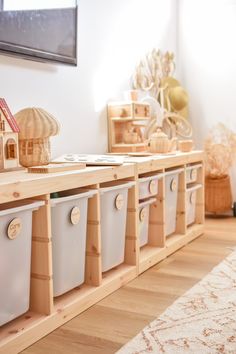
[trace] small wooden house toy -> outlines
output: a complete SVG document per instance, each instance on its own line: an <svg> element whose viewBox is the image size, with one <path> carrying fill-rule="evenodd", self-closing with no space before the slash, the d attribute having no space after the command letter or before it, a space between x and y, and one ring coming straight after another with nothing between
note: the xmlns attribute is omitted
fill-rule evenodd
<svg viewBox="0 0 236 354"><path fill-rule="evenodd" d="M150 105L145 102L127 101L125 102L112 102L108 104L108 114L109 148L109 152L119 153L134 152L142 152L147 150L148 141L145 141L144 134L145 128L150 120Z"/></svg>
<svg viewBox="0 0 236 354"><path fill-rule="evenodd" d="M4 98L0 98L0 172L12 171L17 170L22 168L19 163L19 154L18 139L19 127L6 102Z"/></svg>

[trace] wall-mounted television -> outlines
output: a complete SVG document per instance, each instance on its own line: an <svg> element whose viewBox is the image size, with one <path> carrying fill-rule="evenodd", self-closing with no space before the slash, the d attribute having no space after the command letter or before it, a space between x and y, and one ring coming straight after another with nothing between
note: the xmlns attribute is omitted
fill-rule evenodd
<svg viewBox="0 0 236 354"><path fill-rule="evenodd" d="M11 55L33 60L62 63L72 65L77 65L77 1L72 0L0 0L0 54Z"/></svg>

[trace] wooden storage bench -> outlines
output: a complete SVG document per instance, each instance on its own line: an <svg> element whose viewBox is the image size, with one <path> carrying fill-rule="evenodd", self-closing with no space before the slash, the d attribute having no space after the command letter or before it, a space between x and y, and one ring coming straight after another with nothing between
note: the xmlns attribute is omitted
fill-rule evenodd
<svg viewBox="0 0 236 354"><path fill-rule="evenodd" d="M44 201L44 205L33 213L31 276L30 309L27 313L12 321L0 327L0 354L18 353L47 334L63 324L136 277L142 272L160 261L204 232L204 185L203 154L200 150L187 153L179 153L175 155L158 155L147 157L130 157L124 165L115 167L88 167L83 170L46 174L32 174L22 171L3 173L0 177L0 204L29 198ZM53 287L52 248L50 193L82 187L99 190L88 202L88 209L85 283L63 295L53 298ZM125 256L124 263L102 274L101 260L101 232L100 199L99 188L112 181L130 181L134 182L128 193L127 220L125 240ZM139 244L139 192L138 177L151 176L154 172L163 174L158 183L158 192L156 196L156 202L150 205L149 230L148 244L140 249ZM178 190L177 221L177 232L165 238L165 190L164 185L165 171L171 168L181 168ZM186 220L186 169L191 164L201 164L202 166L198 171L196 182L202 185L197 194L195 223L188 227Z"/></svg>

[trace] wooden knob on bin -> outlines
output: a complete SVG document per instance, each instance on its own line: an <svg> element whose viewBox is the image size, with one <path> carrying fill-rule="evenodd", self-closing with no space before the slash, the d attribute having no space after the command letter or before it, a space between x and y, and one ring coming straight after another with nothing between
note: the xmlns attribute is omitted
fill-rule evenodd
<svg viewBox="0 0 236 354"><path fill-rule="evenodd" d="M117 210L121 210L124 204L124 198L122 194L118 194L116 197L115 202L115 206Z"/></svg>
<svg viewBox="0 0 236 354"><path fill-rule="evenodd" d="M147 212L146 213L146 208L145 207L141 209L139 214L139 218L141 222L143 222L146 216Z"/></svg>
<svg viewBox="0 0 236 354"><path fill-rule="evenodd" d="M76 206L72 208L70 216L71 223L74 225L77 225L79 223L80 219L80 211L79 207Z"/></svg>
<svg viewBox="0 0 236 354"><path fill-rule="evenodd" d="M7 230L7 235L9 239L14 240L19 234L22 228L22 222L20 218L14 218L9 224Z"/></svg>

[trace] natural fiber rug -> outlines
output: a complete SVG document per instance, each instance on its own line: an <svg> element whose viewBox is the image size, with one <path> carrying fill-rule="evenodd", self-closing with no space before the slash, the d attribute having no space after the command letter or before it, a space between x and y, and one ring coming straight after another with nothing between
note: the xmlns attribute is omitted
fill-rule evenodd
<svg viewBox="0 0 236 354"><path fill-rule="evenodd" d="M191 289L173 303L159 318L155 320L146 327L132 340L118 351L117 354L132 354L151 353L182 354L186 353L203 354L212 354L217 353L232 354L236 354L236 251L235 251L217 266L213 270Z"/></svg>

